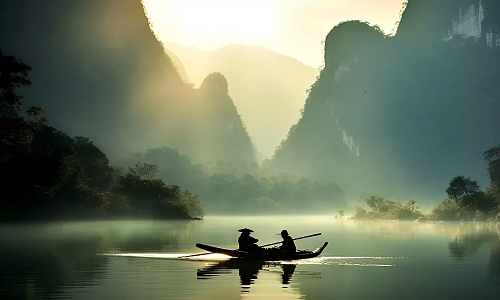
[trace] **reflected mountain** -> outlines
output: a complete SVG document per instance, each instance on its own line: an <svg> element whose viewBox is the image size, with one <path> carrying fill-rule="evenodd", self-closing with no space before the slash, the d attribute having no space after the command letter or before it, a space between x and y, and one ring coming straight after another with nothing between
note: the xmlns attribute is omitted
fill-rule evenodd
<svg viewBox="0 0 500 300"><path fill-rule="evenodd" d="M197 279L203 280L204 279L208 279L225 274L231 274L231 270L237 270L240 278L240 283L242 287L242 292L249 292L250 285L255 284L259 271L265 271L276 272L276 268L281 268L281 283L284 285L289 285L292 277L296 269L296 265L292 264L282 264L278 262L250 261L234 258L197 270Z"/></svg>

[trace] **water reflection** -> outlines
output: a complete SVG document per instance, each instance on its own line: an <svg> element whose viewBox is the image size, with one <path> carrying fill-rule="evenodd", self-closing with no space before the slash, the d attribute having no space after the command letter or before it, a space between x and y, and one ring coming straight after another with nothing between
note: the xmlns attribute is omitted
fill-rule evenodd
<svg viewBox="0 0 500 300"><path fill-rule="evenodd" d="M173 222L165 223L159 222L124 221L120 222L97 222L2 225L0 229L0 299L48 299L61 298L65 288L70 287L87 287L99 284L109 267L109 257L96 255L101 252L173 249L178 248L179 241L189 236L190 226L189 222Z"/></svg>
<svg viewBox="0 0 500 300"><path fill-rule="evenodd" d="M290 283L290 280L296 268L296 265L292 264L284 264L286 265L282 265L283 272L282 275L282 284L286 285Z"/></svg>
<svg viewBox="0 0 500 300"><path fill-rule="evenodd" d="M242 292L249 292L251 284L255 284L259 271L276 272L277 267L281 269L281 283L285 289L290 283L297 266L294 264L282 264L278 262L248 261L235 258L220 262L198 270L197 273L197 278L201 280L208 279L225 274L230 274L232 270L238 270L238 274L240 278L240 283L242 288Z"/></svg>
<svg viewBox="0 0 500 300"><path fill-rule="evenodd" d="M397 238L400 240L416 240L415 236L420 236L421 240L427 233L433 233L450 240L447 244L449 254L455 261L464 261L479 256L479 251L489 251L489 271L488 284L500 285L500 227L499 223L479 222L427 222L423 223L417 222L377 221L369 222L356 222L355 227L367 233L371 240L378 240L386 238Z"/></svg>
<svg viewBox="0 0 500 300"><path fill-rule="evenodd" d="M500 285L500 232L499 228L487 223L476 224L472 223L466 225L462 224L461 228L467 225L470 226L474 226L476 230L458 232L452 242L448 243L448 248L451 256L457 260L463 260L477 255L478 252L482 250L490 250L489 265L489 272L488 281L492 284Z"/></svg>
<svg viewBox="0 0 500 300"><path fill-rule="evenodd" d="M199 251L194 245L202 240L228 248L235 242L232 236L225 235L227 228L241 228L241 220L213 217L201 222L177 222L135 221L6 225L0 225L0 299L75 299L82 300L105 299L245 299L249 298L278 299L395 299L405 294L408 299L421 299L420 291L432 290L436 299L470 299L469 291L474 290L478 299L497 299L500 292L500 227L485 223L470 223L353 222L346 220L339 226L331 226L332 220L325 221L323 235L332 242L322 257L290 263L249 262L216 258L178 259L178 257ZM279 232L284 220L263 219L271 232ZM300 244L301 248L317 246L317 241L304 239ZM289 230L300 231L309 219L305 220Z"/></svg>
<svg viewBox="0 0 500 300"><path fill-rule="evenodd" d="M491 279L495 284L500 285L500 247L498 244L496 248L495 248L491 251L490 260L490 274L492 274L492 278Z"/></svg>
<svg viewBox="0 0 500 300"><path fill-rule="evenodd" d="M423 224L416 222L381 220L376 221L359 221L354 223L356 228L368 233L369 238L372 240L378 240L384 238L397 238L403 240L415 240L415 235L419 233L419 229Z"/></svg>

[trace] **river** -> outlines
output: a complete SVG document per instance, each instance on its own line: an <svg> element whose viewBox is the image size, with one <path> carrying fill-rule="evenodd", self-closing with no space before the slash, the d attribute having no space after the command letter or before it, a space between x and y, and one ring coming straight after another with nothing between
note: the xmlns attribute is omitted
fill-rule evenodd
<svg viewBox="0 0 500 300"><path fill-rule="evenodd" d="M364 221L340 220L325 216L275 217L221 217L209 216L200 221L128 221L21 223L0 225L0 299L123 299L394 299L500 299L500 225L473 222L425 223L386 221ZM321 236L296 241L299 249L314 249L326 241L330 243L320 257L303 261L293 262L245 264L228 264L225 258L214 255L185 259L177 258L183 255L203 252L195 247L196 242L234 249L239 234L236 229L250 227L262 245L280 240L279 232L286 228L293 237L322 232Z"/></svg>

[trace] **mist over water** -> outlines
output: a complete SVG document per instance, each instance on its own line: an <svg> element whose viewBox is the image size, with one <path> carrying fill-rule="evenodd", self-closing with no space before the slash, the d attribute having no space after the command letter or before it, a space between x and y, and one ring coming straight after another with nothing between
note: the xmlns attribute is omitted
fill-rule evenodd
<svg viewBox="0 0 500 300"><path fill-rule="evenodd" d="M306 299L385 299L389 298L422 299L423 295L428 299L469 299L473 296L482 299L496 299L500 290L500 228L486 223L423 223L411 222L338 220L328 216L300 217L220 217L210 216L201 221L147 221L67 222L0 225L0 294L3 299L241 299L247 298ZM260 245L280 240L276 234L286 227L293 237L322 232L322 236L295 241L299 249L314 249L327 240L329 244L320 257L301 261L283 262L241 263L220 255L212 255L181 259L183 255L204 252L194 246L197 242L221 247L236 248L239 227L251 227Z"/></svg>

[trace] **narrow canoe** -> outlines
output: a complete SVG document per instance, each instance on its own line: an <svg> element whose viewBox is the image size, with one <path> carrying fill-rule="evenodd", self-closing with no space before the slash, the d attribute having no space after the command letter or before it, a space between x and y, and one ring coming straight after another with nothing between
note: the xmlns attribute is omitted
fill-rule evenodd
<svg viewBox="0 0 500 300"><path fill-rule="evenodd" d="M233 257L247 259L269 261L292 260L297 260L302 259L313 258L319 256L329 243L325 242L322 246L313 251L298 251L294 253L284 253L276 251L266 252L268 251L258 252L249 252L238 250L226 249L203 244L197 243L196 247L213 253L224 254Z"/></svg>

